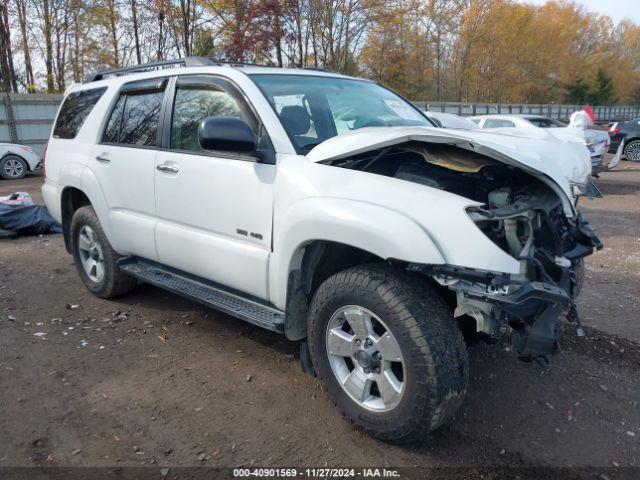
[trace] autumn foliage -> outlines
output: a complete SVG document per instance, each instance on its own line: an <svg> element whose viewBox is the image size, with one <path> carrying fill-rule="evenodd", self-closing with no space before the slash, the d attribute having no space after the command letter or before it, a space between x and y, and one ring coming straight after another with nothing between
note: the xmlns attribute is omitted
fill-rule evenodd
<svg viewBox="0 0 640 480"><path fill-rule="evenodd" d="M639 102L640 98L640 26L626 20L615 26L609 17L587 12L578 2L550 1L541 6L508 0L79 0L0 0L0 67L3 89L61 91L71 82L81 81L85 74L96 69L198 54L226 61L261 63L276 66L324 68L349 74L367 76L387 85L415 100L528 103L566 102L603 104Z"/></svg>

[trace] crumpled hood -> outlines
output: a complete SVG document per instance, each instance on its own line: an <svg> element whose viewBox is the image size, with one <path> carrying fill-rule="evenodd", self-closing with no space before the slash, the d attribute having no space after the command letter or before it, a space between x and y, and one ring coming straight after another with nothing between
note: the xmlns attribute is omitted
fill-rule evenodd
<svg viewBox="0 0 640 480"><path fill-rule="evenodd" d="M573 196L571 183L582 184L586 183L591 173L590 156L585 144L584 133L581 129L573 128L546 129L534 128L511 128L484 130L457 130L417 126L401 127L367 127L328 139L311 150L306 157L313 162L333 160L410 141L418 141L453 144L491 157L508 164L521 167L528 172L550 179L565 193L570 202Z"/></svg>

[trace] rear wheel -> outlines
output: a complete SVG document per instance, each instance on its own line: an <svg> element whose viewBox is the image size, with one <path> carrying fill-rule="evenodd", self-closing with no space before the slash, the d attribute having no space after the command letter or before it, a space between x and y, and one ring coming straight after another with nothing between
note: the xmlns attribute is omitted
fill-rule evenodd
<svg viewBox="0 0 640 480"><path fill-rule="evenodd" d="M28 170L27 163L20 157L15 155L7 155L0 160L0 176L7 180L11 180L23 178L26 174Z"/></svg>
<svg viewBox="0 0 640 480"><path fill-rule="evenodd" d="M382 265L352 267L329 278L317 290L312 301L308 330L309 346L314 367L335 404L352 422L380 439L398 441L418 439L442 425L462 403L468 379L468 358L462 335L446 304L435 292L421 283L419 278Z"/></svg>
<svg viewBox="0 0 640 480"><path fill-rule="evenodd" d="M119 270L115 264L119 256L112 248L103 230L95 212L91 206L84 206L75 211L70 226L71 245L75 264L81 278L87 289L100 298L111 298L125 293L133 289L136 285L137 281Z"/></svg>
<svg viewBox="0 0 640 480"><path fill-rule="evenodd" d="M640 161L640 140L635 140L630 142L625 146L624 151L624 155L628 160L633 161Z"/></svg>

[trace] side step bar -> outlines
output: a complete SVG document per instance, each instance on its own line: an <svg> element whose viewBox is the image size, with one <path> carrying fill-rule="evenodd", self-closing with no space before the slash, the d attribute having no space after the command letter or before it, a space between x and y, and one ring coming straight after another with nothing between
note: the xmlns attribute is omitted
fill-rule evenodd
<svg viewBox="0 0 640 480"><path fill-rule="evenodd" d="M284 327L285 313L264 301L244 294L215 283L155 262L135 257L126 257L118 260L118 266L122 271L143 281L193 300L212 308L249 322L260 327L280 333L284 333Z"/></svg>

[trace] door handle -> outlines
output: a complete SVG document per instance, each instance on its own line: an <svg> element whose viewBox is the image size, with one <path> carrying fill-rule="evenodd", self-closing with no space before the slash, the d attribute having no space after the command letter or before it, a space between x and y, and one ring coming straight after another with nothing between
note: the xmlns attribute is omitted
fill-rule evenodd
<svg viewBox="0 0 640 480"><path fill-rule="evenodd" d="M160 164L156 166L157 170L170 173L178 173L179 169L177 166L164 164Z"/></svg>
<svg viewBox="0 0 640 480"><path fill-rule="evenodd" d="M100 154L95 157L96 159L97 160L101 162L107 163L111 161L110 157L107 153L104 153Z"/></svg>

